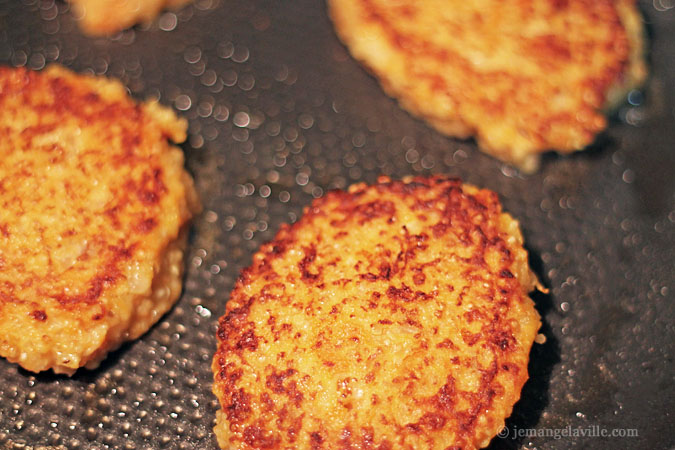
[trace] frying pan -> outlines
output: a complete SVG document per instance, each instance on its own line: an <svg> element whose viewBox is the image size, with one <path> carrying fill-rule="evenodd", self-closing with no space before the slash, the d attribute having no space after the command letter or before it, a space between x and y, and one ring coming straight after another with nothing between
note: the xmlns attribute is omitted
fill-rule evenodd
<svg viewBox="0 0 675 450"><path fill-rule="evenodd" d="M0 359L0 448L18 448L216 449L211 430L217 403L211 392L210 358L215 348L215 327L239 271L250 263L253 250L272 237L282 223L295 221L312 198L357 181L373 182L380 173L398 178L410 174L447 173L498 192L506 209L520 220L534 268L551 293L534 295L547 341L532 350L527 383L506 427L510 435L492 440L492 449L616 449L666 449L675 447L673 341L673 251L675 247L675 9L671 0L656 0L640 4L650 35L650 78L644 90L618 111L609 128L588 151L566 157L547 155L539 172L527 177L478 151L474 142L445 138L403 111L351 57L337 40L322 2L307 0L284 2L265 0L199 0L178 12L166 12L152 23L103 39L82 36L66 3L52 0L0 0L0 63L39 69L54 61L79 71L120 78L137 98L156 97L190 119L189 140L183 147L206 210L193 225L183 295L175 307L147 334L110 355L96 371L79 370L71 379L47 373L34 375ZM623 436L601 437L603 431Z"/></svg>

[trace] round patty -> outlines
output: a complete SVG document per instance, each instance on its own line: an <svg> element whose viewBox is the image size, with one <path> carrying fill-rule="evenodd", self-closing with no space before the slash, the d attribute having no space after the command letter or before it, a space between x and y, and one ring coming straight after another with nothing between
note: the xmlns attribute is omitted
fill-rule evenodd
<svg viewBox="0 0 675 450"><path fill-rule="evenodd" d="M40 72L0 67L0 248L0 355L34 372L52 369L58 373L72 373L80 366L95 367L107 352L142 334L169 309L181 292L186 223L199 208L191 177L183 168L183 152L167 141L184 141L187 123L154 102L139 104L129 98L124 87L117 81L78 75L56 65Z"/></svg>
<svg viewBox="0 0 675 450"><path fill-rule="evenodd" d="M643 55L643 25L634 0L476 0L472 1L454 0L328 0L329 9L338 34L354 56L375 74L388 94L398 99L404 108L425 119L443 134L465 138L474 135L483 151L528 171L536 170L540 153L549 150L569 152L585 148L606 125L602 110L622 100L626 92L644 80L646 71Z"/></svg>
<svg viewBox="0 0 675 450"><path fill-rule="evenodd" d="M535 275L530 271L517 222L502 210L495 193L463 184L457 179L434 177L391 181L384 177L374 185L357 184L347 192L335 191L314 201L297 224L283 226L274 240L255 253L252 266L241 273L217 328L218 348L213 361L214 391L221 404L215 432L223 449L285 448L310 449L355 448L392 449L484 447L503 426L527 378L528 356L541 322L528 293L538 284Z"/></svg>

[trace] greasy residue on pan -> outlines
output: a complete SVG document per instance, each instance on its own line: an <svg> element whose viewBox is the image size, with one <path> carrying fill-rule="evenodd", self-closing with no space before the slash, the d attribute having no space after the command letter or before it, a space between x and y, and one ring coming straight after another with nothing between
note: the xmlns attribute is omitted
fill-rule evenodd
<svg viewBox="0 0 675 450"><path fill-rule="evenodd" d="M121 78L136 98L158 97L190 120L189 140L183 147L206 209L192 231L184 293L176 307L145 336L112 354L97 371L81 371L72 378L30 374L0 359L0 447L22 448L26 445L48 445L69 448L216 448L211 429L217 404L212 396L210 362L215 346L215 325L240 269L249 265L253 250L272 237L282 222L293 222L312 198L357 181L373 182L380 173L399 178L407 174L448 173L498 192L506 209L520 221L534 266L552 293L535 297L548 341L531 352L530 379L508 425L510 436L493 441L492 448L669 448L675 444L670 428L673 366L672 252L675 245L675 215L673 202L675 57L673 10L666 1L642 2L651 33L650 58L652 75L643 94L634 93L602 139L588 152L568 157L546 156L541 171L527 177L477 151L475 143L444 138L400 109L349 55L335 36L322 2L303 0L299 2L199 0L177 12L166 12L153 23L106 38L87 38L81 34L65 2L51 0L0 0L0 63L39 69L55 61L77 70ZM553 437L567 427L573 429L638 429L637 438Z"/></svg>

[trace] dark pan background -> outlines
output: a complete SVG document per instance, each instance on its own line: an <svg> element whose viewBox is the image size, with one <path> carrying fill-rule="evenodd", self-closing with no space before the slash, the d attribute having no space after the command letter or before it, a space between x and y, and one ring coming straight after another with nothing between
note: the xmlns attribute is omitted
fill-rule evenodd
<svg viewBox="0 0 675 450"><path fill-rule="evenodd" d="M120 78L136 98L157 97L190 119L189 140L183 147L206 210L196 221L187 260L185 291L176 306L147 335L111 354L97 371L81 370L71 378L46 374L34 375L0 359L0 448L16 448L214 449L217 445L211 431L217 403L211 392L210 360L215 347L214 330L239 271L248 265L255 248L272 237L282 223L295 221L312 198L357 181L373 182L380 173L400 177L410 174L447 173L498 192L508 211L520 220L533 266L551 293L534 295L548 342L532 349L530 378L508 424L511 437L493 440L492 449L618 449L666 449L675 447L674 327L673 298L675 231L675 12L673 0L641 1L650 36L651 76L642 94L635 92L591 150L568 157L546 155L541 171L528 177L477 151L475 143L445 138L403 111L351 57L334 35L323 1L199 0L179 12L162 14L154 23L107 38L87 38L80 33L66 3L50 0L0 0L0 64L40 69L55 61L75 70ZM596 426L589 430L638 429L638 437L625 438L532 436L512 438L525 428L541 434Z"/></svg>

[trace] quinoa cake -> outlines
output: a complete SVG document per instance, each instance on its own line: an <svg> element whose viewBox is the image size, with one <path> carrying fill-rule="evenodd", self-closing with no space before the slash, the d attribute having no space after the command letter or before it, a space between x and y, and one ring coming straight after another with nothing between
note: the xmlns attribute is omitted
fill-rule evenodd
<svg viewBox="0 0 675 450"><path fill-rule="evenodd" d="M314 201L297 223L283 226L273 241L262 246L237 281L217 330L218 347L213 360L214 392L220 403L215 430L220 448L236 450L268 448L320 449L349 448L394 449L484 448L502 428L527 378L528 355L541 323L528 292L539 285L530 268L517 221L502 210L496 193L467 185L456 179L439 176L393 181L383 177L374 185L356 184L347 191L333 191Z"/></svg>
<svg viewBox="0 0 675 450"><path fill-rule="evenodd" d="M96 35L111 34L130 27L138 23L152 21L163 9L178 9L192 0L67 0L73 5L76 15L81 19L80 25L86 33Z"/></svg>
<svg viewBox="0 0 675 450"><path fill-rule="evenodd" d="M183 169L183 152L168 141L181 142L186 138L186 121L156 102L136 103L118 81L76 74L57 65L40 72L2 67L0 77L0 355L34 373L50 369L57 373L71 374L79 367L95 368L108 352L146 332L172 305L181 293L184 251L188 221L200 208L190 175Z"/></svg>
<svg viewBox="0 0 675 450"><path fill-rule="evenodd" d="M403 108L424 119L441 133L461 138L475 137L480 149L529 173L537 168L541 153L551 150L567 153L586 148L607 125L605 113L624 99L627 92L640 84L646 76L643 24L634 0L479 0L473 1L419 0L328 0L329 11L339 36L355 58L361 62L377 77L388 94L398 99Z"/></svg>

